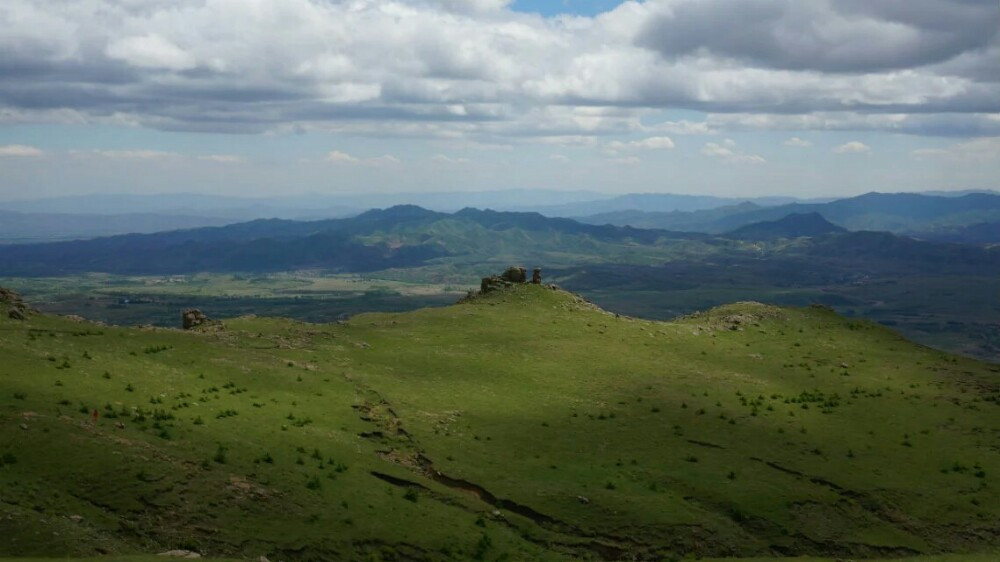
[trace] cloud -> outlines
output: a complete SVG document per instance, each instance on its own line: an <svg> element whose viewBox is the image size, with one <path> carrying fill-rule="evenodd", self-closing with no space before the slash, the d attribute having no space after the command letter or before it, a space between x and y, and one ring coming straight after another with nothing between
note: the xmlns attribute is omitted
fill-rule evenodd
<svg viewBox="0 0 1000 562"><path fill-rule="evenodd" d="M607 144L604 151L609 154L614 154L622 151L643 150L652 150L671 149L675 147L674 142L669 137L662 136L658 137L651 137L641 140L624 142L620 141L613 141Z"/></svg>
<svg viewBox="0 0 1000 562"><path fill-rule="evenodd" d="M399 159L391 155L385 155L367 158L360 158L338 150L335 150L328 153L323 160L327 162L342 164L353 164L377 167L391 165L396 165L401 163Z"/></svg>
<svg viewBox="0 0 1000 562"><path fill-rule="evenodd" d="M200 160L224 164L229 164L240 163L246 161L243 157L235 155L219 154L200 156L197 158Z"/></svg>
<svg viewBox="0 0 1000 562"><path fill-rule="evenodd" d="M156 34L148 34L141 36L129 37L117 40L108 45L105 53L109 58L121 60L131 65L142 68L175 70L186 70L196 67L197 63L194 57L170 41Z"/></svg>
<svg viewBox="0 0 1000 562"><path fill-rule="evenodd" d="M727 163L734 164L765 164L766 160L762 157L758 155L747 154L737 151L732 148L736 144L730 139L726 139L722 145L712 142L708 143L702 148L701 153L706 156L719 159Z"/></svg>
<svg viewBox="0 0 1000 562"><path fill-rule="evenodd" d="M553 154L549 155L549 160L550 160L562 163L567 163L571 160L567 156L560 154Z"/></svg>
<svg viewBox="0 0 1000 562"><path fill-rule="evenodd" d="M941 159L954 162L965 163L979 163L990 162L995 163L1000 162L1000 137L989 137L956 144L946 148L926 149L918 149L911 152L912 156L921 159Z"/></svg>
<svg viewBox="0 0 1000 562"><path fill-rule="evenodd" d="M43 156L45 154L42 150L32 146L14 144L8 145L0 146L0 157L27 157L31 158Z"/></svg>
<svg viewBox="0 0 1000 562"><path fill-rule="evenodd" d="M1000 5L990 0L953 2L942 0L895 0L876 2L861 0L702 0L697 2L681 0L649 2L651 14L636 37L638 43L669 58L710 55L762 68L832 72L872 72L916 67L945 61L965 53L986 47L994 40L1000 23Z"/></svg>
<svg viewBox="0 0 1000 562"><path fill-rule="evenodd" d="M707 122L695 122L683 120L681 121L667 121L647 127L647 130L651 132L659 132L677 135L703 135L716 134L718 131L710 126Z"/></svg>
<svg viewBox="0 0 1000 562"><path fill-rule="evenodd" d="M838 154L867 153L871 150L869 146L858 141L850 141L834 148L832 151Z"/></svg>
<svg viewBox="0 0 1000 562"><path fill-rule="evenodd" d="M431 157L432 161L436 163L448 165L456 165L467 164L472 161L470 159L461 157L457 158L452 157L442 154L436 154Z"/></svg>
<svg viewBox="0 0 1000 562"><path fill-rule="evenodd" d="M0 122L71 122L127 124L166 130L242 133L322 129L361 135L460 139L487 144L518 144L541 138L709 134L746 127L752 118L764 118L774 127L896 130L913 134L994 135L998 125L987 118L1000 112L1000 83L994 73L1000 50L1000 7L995 0L795 0L650 0L624 3L596 17L544 17L511 11L509 0L388 0L380 1L256 0L251 7L234 1L6 0L0 3L0 77ZM646 119L675 108L713 114L703 122L681 120L650 124Z"/></svg>
<svg viewBox="0 0 1000 562"><path fill-rule="evenodd" d="M344 152L337 150L329 152L325 157L324 160L328 162L339 163L358 163L361 161L356 157L352 156Z"/></svg>
<svg viewBox="0 0 1000 562"><path fill-rule="evenodd" d="M783 142L783 146L804 148L812 146L812 142L802 139L798 137L792 137L787 140Z"/></svg>

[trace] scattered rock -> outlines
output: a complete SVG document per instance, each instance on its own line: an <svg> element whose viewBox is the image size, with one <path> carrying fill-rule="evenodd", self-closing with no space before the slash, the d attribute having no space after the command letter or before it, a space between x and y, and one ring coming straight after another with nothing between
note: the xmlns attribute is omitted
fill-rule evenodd
<svg viewBox="0 0 1000 562"><path fill-rule="evenodd" d="M8 317L15 320L26 320L25 316L23 312L17 308L11 308L8 312Z"/></svg>
<svg viewBox="0 0 1000 562"><path fill-rule="evenodd" d="M29 428L27 424L22 423L22 424L19 425L20 429L24 430L28 430Z"/></svg>
<svg viewBox="0 0 1000 562"><path fill-rule="evenodd" d="M541 284L542 277L541 274L541 268L534 268L531 281L532 284Z"/></svg>
<svg viewBox="0 0 1000 562"><path fill-rule="evenodd" d="M262 555L257 559L257 562L270 562L270 561L266 556Z"/></svg>
<svg viewBox="0 0 1000 562"><path fill-rule="evenodd" d="M194 559L201 558L201 555L199 553L187 550L180 549L176 549L159 553L158 556L174 557L181 558Z"/></svg>
<svg viewBox="0 0 1000 562"><path fill-rule="evenodd" d="M589 504L590 502L589 498L588 498L584 496L580 495L578 496L577 497L578 501L583 504Z"/></svg>
<svg viewBox="0 0 1000 562"><path fill-rule="evenodd" d="M207 323L210 319L198 309L190 309L182 313L182 326L184 330L189 330Z"/></svg>
<svg viewBox="0 0 1000 562"><path fill-rule="evenodd" d="M79 515L72 515L68 518L72 521L78 523L82 521L83 517Z"/></svg>

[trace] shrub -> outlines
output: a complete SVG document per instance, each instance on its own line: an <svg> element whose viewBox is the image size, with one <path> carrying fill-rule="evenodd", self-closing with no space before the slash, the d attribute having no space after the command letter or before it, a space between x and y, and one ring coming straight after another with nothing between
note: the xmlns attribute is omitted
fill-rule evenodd
<svg viewBox="0 0 1000 562"><path fill-rule="evenodd" d="M315 475L307 480L306 484L306 488L313 490L320 490L322 485L319 479Z"/></svg>
<svg viewBox="0 0 1000 562"><path fill-rule="evenodd" d="M418 499L419 495L415 488L410 487L406 491L403 497L408 501L416 503Z"/></svg>
<svg viewBox="0 0 1000 562"><path fill-rule="evenodd" d="M219 464L227 464L227 456L228 448L221 444L219 444L216 452L212 460Z"/></svg>

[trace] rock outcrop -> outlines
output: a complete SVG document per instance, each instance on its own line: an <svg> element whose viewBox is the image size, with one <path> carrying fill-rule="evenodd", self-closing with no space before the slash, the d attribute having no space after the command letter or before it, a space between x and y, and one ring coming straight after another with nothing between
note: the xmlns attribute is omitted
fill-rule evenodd
<svg viewBox="0 0 1000 562"><path fill-rule="evenodd" d="M29 315L37 313L38 311L28 306L17 292L6 288L0 287L0 304L3 308L7 308L7 314L8 318L16 320L26 320Z"/></svg>
<svg viewBox="0 0 1000 562"><path fill-rule="evenodd" d="M525 268L513 266L508 268L500 274L482 278L479 294L483 294L520 284L524 284L529 282ZM534 268L530 282L534 284L541 284L541 268Z"/></svg>
<svg viewBox="0 0 1000 562"><path fill-rule="evenodd" d="M208 316L198 309L189 309L191 310L184 311L182 315L182 325L183 329L188 330L201 326L210 322Z"/></svg>

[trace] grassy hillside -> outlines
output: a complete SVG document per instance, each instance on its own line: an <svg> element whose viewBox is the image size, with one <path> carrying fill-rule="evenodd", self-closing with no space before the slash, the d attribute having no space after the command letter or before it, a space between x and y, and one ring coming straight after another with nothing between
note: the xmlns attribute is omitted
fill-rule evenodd
<svg viewBox="0 0 1000 562"><path fill-rule="evenodd" d="M571 294L539 286L520 286L454 306L402 314L365 314L342 324L317 325L272 318L240 318L205 332L105 327L44 315L0 322L0 542L0 556L47 556L148 553L181 547L205 554L283 559L359 559L546 560L809 555L865 557L992 551L1000 545L1000 457L996 424L1000 368L919 347L876 325L844 319L822 308L782 309L751 303L734 304L667 324L606 314Z"/></svg>

